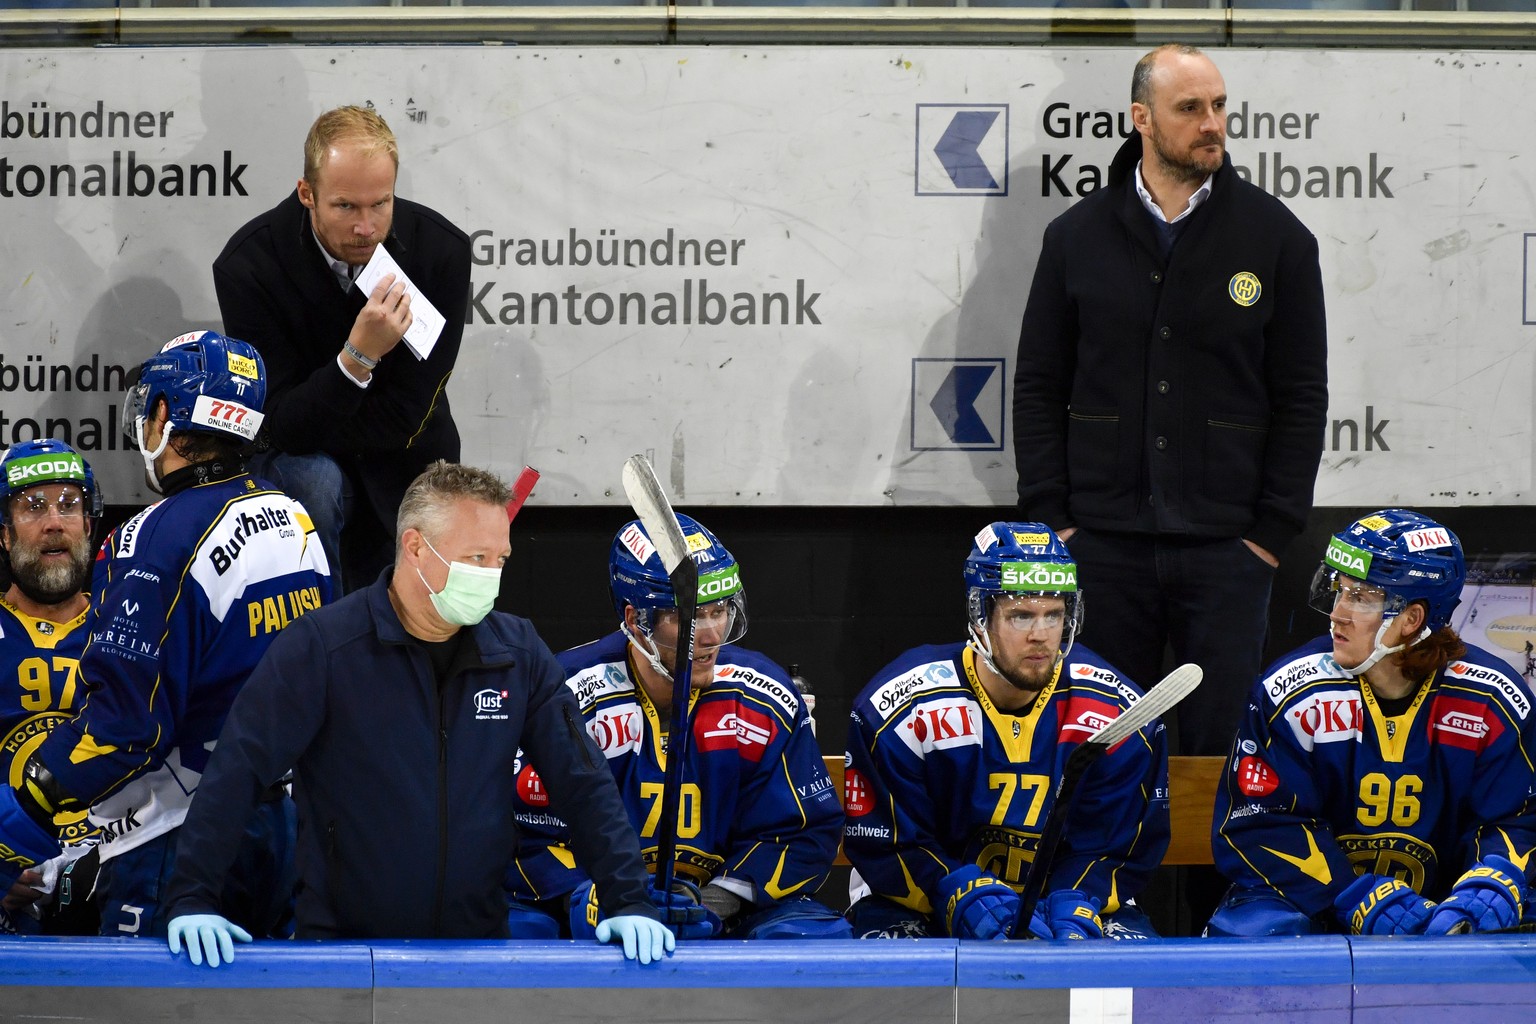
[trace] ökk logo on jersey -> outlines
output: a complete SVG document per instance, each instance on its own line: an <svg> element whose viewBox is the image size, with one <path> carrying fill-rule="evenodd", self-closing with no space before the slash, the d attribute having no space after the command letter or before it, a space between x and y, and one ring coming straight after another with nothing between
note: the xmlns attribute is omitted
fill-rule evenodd
<svg viewBox="0 0 1536 1024"><path fill-rule="evenodd" d="M980 735L977 726L980 708L967 698L956 697L924 702L915 707L901 724L898 734L904 743L915 753L921 754L933 750L980 744Z"/></svg>
<svg viewBox="0 0 1536 1024"><path fill-rule="evenodd" d="M1403 534L1403 539L1410 551L1417 551L1451 547L1452 542L1448 530L1439 527L1409 531Z"/></svg>
<svg viewBox="0 0 1536 1024"><path fill-rule="evenodd" d="M649 560L656 550L638 524L631 524L624 529L620 535L620 543L643 565Z"/></svg>
<svg viewBox="0 0 1536 1024"><path fill-rule="evenodd" d="M605 756L611 758L638 748L641 742L641 713L637 704L631 702L601 710L587 726L589 734Z"/></svg>
<svg viewBox="0 0 1536 1024"><path fill-rule="evenodd" d="M1286 717L1299 744L1309 751L1316 744L1360 739L1363 717L1360 694L1352 690L1318 691L1287 711Z"/></svg>

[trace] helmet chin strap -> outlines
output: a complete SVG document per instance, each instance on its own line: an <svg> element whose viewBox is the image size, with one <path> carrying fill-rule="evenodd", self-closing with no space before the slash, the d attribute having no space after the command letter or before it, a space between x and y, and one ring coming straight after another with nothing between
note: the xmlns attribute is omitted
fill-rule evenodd
<svg viewBox="0 0 1536 1024"><path fill-rule="evenodd" d="M670 678L671 674L663 665L659 658L659 650L650 637L632 631L627 623L621 622L620 629L645 658L651 667L663 678Z"/></svg>
<svg viewBox="0 0 1536 1024"><path fill-rule="evenodd" d="M167 418L161 440L153 451L149 451L144 444L146 421L144 417L138 417L135 422L136 426L136 438L145 467L146 481L156 492L160 494L160 479L155 467L155 462L166 449L173 426Z"/></svg>
<svg viewBox="0 0 1536 1024"><path fill-rule="evenodd" d="M1415 638L1390 647L1383 646L1381 641L1393 619L1384 619L1373 641L1373 651L1359 666L1341 666L1355 675L1362 676L1387 656L1400 652L1423 641L1432 635L1432 632L1426 625Z"/></svg>

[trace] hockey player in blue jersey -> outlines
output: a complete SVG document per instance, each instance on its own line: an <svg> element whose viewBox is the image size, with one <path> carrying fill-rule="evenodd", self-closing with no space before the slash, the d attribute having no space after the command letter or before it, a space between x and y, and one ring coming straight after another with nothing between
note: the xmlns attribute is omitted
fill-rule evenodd
<svg viewBox="0 0 1536 1024"><path fill-rule="evenodd" d="M1531 714L1531 692L1500 658L1463 643L1448 623L1463 586L1465 567L1460 541L1447 527L1412 511L1390 508L1362 518L1331 539L1312 583L1311 604L1329 616L1330 632L1275 662L1254 685L1216 800L1212 842L1217 867L1235 883L1206 927L1209 935L1364 934L1443 934L1509 928L1530 917L1530 855L1536 844L1535 720Z"/></svg>
<svg viewBox="0 0 1536 1024"><path fill-rule="evenodd" d="M1065 545L1044 524L997 522L978 533L965 564L969 641L913 648L880 671L854 700L847 749L844 849L868 891L848 913L860 937L937 936L976 939L1008 939L1020 909L1019 891L1035 856L1066 759L1083 740L1119 715L1142 692L1092 652L1074 643L1084 614L1075 565ZM1153 938L1151 924L1133 902L1166 851L1169 836L1166 737L1159 721L1110 750L1085 776L1030 930L1037 938Z"/></svg>
<svg viewBox="0 0 1536 1024"><path fill-rule="evenodd" d="M690 735L676 831L676 877L701 888L702 909L685 893L652 896L682 939L723 935L742 938L847 938L848 926L839 915L811 898L826 877L836 855L843 817L802 702L785 669L762 655L735 645L748 627L745 594L736 560L711 532L687 516L676 516L698 570L697 634L691 681ZM669 724L679 624L675 598L660 556L639 520L620 529L610 552L610 589L620 628L611 635L558 656L583 713L585 727L609 761L650 870L655 875ZM572 933L589 934L598 921L590 884L565 847L560 808L548 805L534 765L522 767L518 786L523 843L508 880L514 918L537 922L532 904L558 910L569 900Z"/></svg>
<svg viewBox="0 0 1536 1024"><path fill-rule="evenodd" d="M0 549L8 565L11 582L0 602L0 782L19 784L26 759L56 725L68 718L85 695L79 676L79 660L84 644L93 551L91 528L102 512L102 498L88 463L67 444L53 438L16 443L0 457ZM92 851L96 832L81 809L57 815L53 823L65 847L62 855L24 872L0 905L0 932L35 932L45 912L49 932L77 934L96 927L86 898L94 878L94 855L76 872L76 862Z"/></svg>
<svg viewBox="0 0 1536 1024"><path fill-rule="evenodd" d="M57 855L56 816L86 809L102 830L97 888L103 935L166 934L159 893L174 864L174 839L232 700L275 634L294 618L329 599L328 565L301 506L246 474L240 452L259 427L265 387L260 357L250 345L204 330L177 337L142 365L125 402L125 425L139 444L149 485L165 496L114 531L97 558L87 641L79 664L85 702L27 757L16 785L0 786L0 881L7 887L20 871ZM251 821L245 858L229 880L232 916L263 934L278 926L291 901L292 804L275 789Z"/></svg>

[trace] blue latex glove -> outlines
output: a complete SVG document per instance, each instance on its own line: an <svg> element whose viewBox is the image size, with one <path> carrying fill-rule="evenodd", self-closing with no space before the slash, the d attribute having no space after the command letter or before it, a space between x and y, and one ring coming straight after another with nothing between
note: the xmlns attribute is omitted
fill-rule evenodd
<svg viewBox="0 0 1536 1024"><path fill-rule="evenodd" d="M169 949L173 955L180 952L182 941L185 936L189 958L193 965L202 965L205 954L209 968L217 968L222 962L233 963L233 942L250 943L253 937L243 929L217 914L184 914L174 917L169 923L167 936Z"/></svg>
<svg viewBox="0 0 1536 1024"><path fill-rule="evenodd" d="M677 938L687 940L713 938L721 932L723 925L719 916L703 905L699 889L692 883L682 879L674 879L674 891L670 893L661 892L651 885L648 891L652 901L660 912L664 923L673 930Z"/></svg>
<svg viewBox="0 0 1536 1024"><path fill-rule="evenodd" d="M1367 873L1359 877L1334 900L1335 913L1352 935L1397 935L1422 933L1435 910L1435 904L1421 896L1406 883L1398 879Z"/></svg>
<svg viewBox="0 0 1536 1024"><path fill-rule="evenodd" d="M1059 890L1049 894L1044 901L1045 913L1054 939L1076 939L1103 938L1103 927L1097 913L1102 903L1095 897L1089 897L1079 890Z"/></svg>
<svg viewBox="0 0 1536 1024"><path fill-rule="evenodd" d="M952 937L964 939L1000 940L1008 939L1020 908L1020 898L1008 885L975 865L967 865L945 876L939 883L938 892L944 896L946 928Z"/></svg>
<svg viewBox="0 0 1536 1024"><path fill-rule="evenodd" d="M661 960L664 954L674 951L676 940L672 932L659 922L646 917L635 915L621 915L601 920L595 928L595 938L600 943L621 941L626 959L638 959L642 965Z"/></svg>
<svg viewBox="0 0 1536 1024"><path fill-rule="evenodd" d="M0 782L0 894L8 892L24 870L35 867L61 853L61 847L55 835L40 825L20 807L15 788Z"/></svg>
<svg viewBox="0 0 1536 1024"><path fill-rule="evenodd" d="M1443 935L1486 931L1511 927L1521 921L1526 872L1503 856L1491 855L1476 864L1455 883L1449 896L1438 905L1424 932L1429 935Z"/></svg>

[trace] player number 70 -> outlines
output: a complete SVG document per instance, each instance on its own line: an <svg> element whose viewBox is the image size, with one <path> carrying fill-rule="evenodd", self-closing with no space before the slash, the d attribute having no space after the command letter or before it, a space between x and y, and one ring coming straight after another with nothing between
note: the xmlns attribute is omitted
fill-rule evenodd
<svg viewBox="0 0 1536 1024"><path fill-rule="evenodd" d="M697 784L684 782L681 787L679 797L677 838L696 838L702 830L701 819L702 794ZM642 800L650 802L646 818L641 830L641 836L648 838L654 836L661 818L663 787L662 783L641 783L640 790Z"/></svg>

